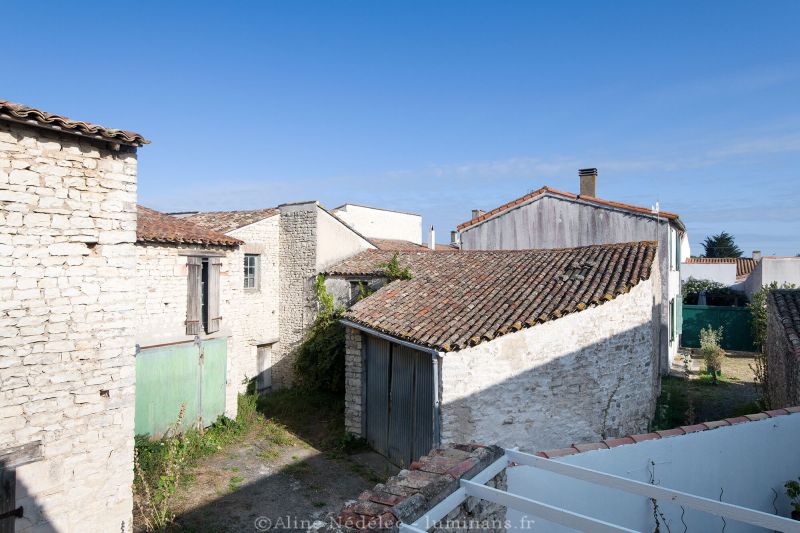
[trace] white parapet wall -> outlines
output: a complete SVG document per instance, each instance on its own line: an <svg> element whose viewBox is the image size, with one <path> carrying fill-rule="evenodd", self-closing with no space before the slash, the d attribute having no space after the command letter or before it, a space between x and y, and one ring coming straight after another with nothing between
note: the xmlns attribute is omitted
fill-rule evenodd
<svg viewBox="0 0 800 533"><path fill-rule="evenodd" d="M336 208L332 212L362 234L371 238L392 239L408 241L418 244L422 243L422 217L416 214L351 204L345 204Z"/></svg>
<svg viewBox="0 0 800 533"><path fill-rule="evenodd" d="M770 514L788 517L790 510L783 483L800 476L800 456L797 452L797 443L800 436L800 414L793 414L752 421L742 421L723 427L591 451L556 458L552 460L582 467ZM653 504L650 498L529 466L520 465L507 468L508 493L518 495L562 509L639 531L657 531ZM728 533L759 532L765 529L730 519L725 520L710 513L674 504L666 499L656 501L661 531L667 531L664 520L672 531L696 531L724 531ZM559 533L577 531L510 508L507 516L512 531Z"/></svg>

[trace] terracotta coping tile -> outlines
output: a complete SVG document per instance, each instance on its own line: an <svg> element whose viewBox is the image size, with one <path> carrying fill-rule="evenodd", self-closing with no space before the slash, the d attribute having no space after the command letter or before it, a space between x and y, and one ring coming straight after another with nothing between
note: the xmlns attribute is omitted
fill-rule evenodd
<svg viewBox="0 0 800 533"><path fill-rule="evenodd" d="M601 449L606 449L610 448L603 442L595 442L593 443L577 444L572 446L576 449L581 453L583 452L596 450Z"/></svg>
<svg viewBox="0 0 800 533"><path fill-rule="evenodd" d="M546 454L546 457L549 458L559 457L571 455L579 453L577 449L573 447L565 448L545 451L541 453Z"/></svg>
<svg viewBox="0 0 800 533"><path fill-rule="evenodd" d="M776 410L772 410L764 411L764 413L771 417L786 415L790 413L785 409L774 409Z"/></svg>
<svg viewBox="0 0 800 533"><path fill-rule="evenodd" d="M789 413L800 413L800 406L791 406L793 407L789 407L783 408Z"/></svg>
<svg viewBox="0 0 800 533"><path fill-rule="evenodd" d="M656 440L661 438L658 433L651 432L651 433L632 435L629 437L637 443L646 441L651 440Z"/></svg>
<svg viewBox="0 0 800 533"><path fill-rule="evenodd" d="M701 423L697 424L685 426L680 426L683 431L688 434L688 433L692 433L707 430L708 428L705 424Z"/></svg>
<svg viewBox="0 0 800 533"><path fill-rule="evenodd" d="M685 431L679 427L674 429L662 430L656 431L662 438L674 436L684 435Z"/></svg>
<svg viewBox="0 0 800 533"><path fill-rule="evenodd" d="M616 447L622 445L633 444L636 442L630 437L620 437L622 438L607 439L603 442L610 448Z"/></svg>
<svg viewBox="0 0 800 533"><path fill-rule="evenodd" d="M751 414L749 415L744 415L748 420L753 421L762 420L770 418L767 414L762 412L762 413Z"/></svg>
<svg viewBox="0 0 800 533"><path fill-rule="evenodd" d="M737 416L739 417L726 418L725 421L729 423L731 425L733 425L750 421L746 416Z"/></svg>
<svg viewBox="0 0 800 533"><path fill-rule="evenodd" d="M719 427L728 426L731 424L726 420L718 420L716 421L706 422L705 424L708 430L709 429L714 429Z"/></svg>

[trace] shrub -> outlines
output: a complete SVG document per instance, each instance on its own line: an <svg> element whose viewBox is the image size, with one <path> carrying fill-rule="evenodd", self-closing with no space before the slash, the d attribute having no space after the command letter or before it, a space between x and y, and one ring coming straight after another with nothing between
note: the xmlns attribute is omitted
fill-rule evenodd
<svg viewBox="0 0 800 533"><path fill-rule="evenodd" d="M723 328L713 329L710 326L702 329L700 334L701 354L703 356L707 373L712 376L712 380L716 383L717 376L721 374L723 360L725 356L725 352L720 346L723 332Z"/></svg>
<svg viewBox="0 0 800 533"><path fill-rule="evenodd" d="M383 268L383 273L387 280L389 282L397 280L408 280L412 278L411 270L407 267L400 267L399 260L399 254L395 253L390 261L380 266Z"/></svg>
<svg viewBox="0 0 800 533"><path fill-rule="evenodd" d="M706 302L708 305L729 306L742 306L746 301L746 297L743 292L736 291L719 282L705 279L698 279L691 277L682 284L682 290L683 302L688 305L697 305L699 300L699 296L701 292L706 292Z"/></svg>
<svg viewBox="0 0 800 533"><path fill-rule="evenodd" d="M298 347L294 364L295 383L302 388L335 392L342 392L344 388L345 348L345 328L338 322L343 310L335 305L333 296L325 289L325 277L321 274L316 277L316 290L319 308L317 316L302 344Z"/></svg>

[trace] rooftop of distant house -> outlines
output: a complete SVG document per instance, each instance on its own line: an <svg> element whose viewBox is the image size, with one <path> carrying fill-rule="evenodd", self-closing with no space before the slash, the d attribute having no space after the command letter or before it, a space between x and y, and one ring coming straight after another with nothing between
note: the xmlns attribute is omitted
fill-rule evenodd
<svg viewBox="0 0 800 533"><path fill-rule="evenodd" d="M137 242L147 242L177 244L197 244L231 246L242 245L242 241L215 231L200 226L189 221L162 213L139 205L137 209Z"/></svg>
<svg viewBox="0 0 800 533"><path fill-rule="evenodd" d="M689 264L736 264L736 278L746 277L750 274L758 263L758 259L744 257L736 258L718 258L696 257L689 257L684 260L684 263Z"/></svg>
<svg viewBox="0 0 800 533"><path fill-rule="evenodd" d="M606 200L590 196L575 194L558 190L547 186L541 188L475 217L457 226L457 230L463 231L483 222L499 214L519 206L536 200L543 197L548 196L571 201L578 201L594 206L625 211L636 214L659 218L668 220L683 228L678 215L670 212L664 211L655 212L650 208L643 207L625 203Z"/></svg>
<svg viewBox="0 0 800 533"><path fill-rule="evenodd" d="M328 275L347 277L383 277L386 265L396 254L400 266L411 271L412 279L393 281L355 305L344 315L344 319L381 333L425 347L447 352L458 350L604 303L626 292L643 280L649 279L657 244L653 241L638 242L555 249L504 251L403 252L368 250L329 268Z"/></svg>
<svg viewBox="0 0 800 533"><path fill-rule="evenodd" d="M253 210L223 211L202 212L182 213L172 213L176 216L210 230L222 233L227 233L243 227L252 224L279 214L279 209L273 207Z"/></svg>
<svg viewBox="0 0 800 533"><path fill-rule="evenodd" d="M86 122L74 120L60 115L54 114L24 105L0 99L0 118L17 123L59 131L65 133L79 135L84 137L103 140L137 147L150 143L141 135L134 132L106 127Z"/></svg>
<svg viewBox="0 0 800 533"><path fill-rule="evenodd" d="M379 250L383 251L426 252L432 251L427 243L420 244L405 240L392 239L370 238L370 242ZM460 250L456 246L445 244L435 244L435 251L449 251Z"/></svg>

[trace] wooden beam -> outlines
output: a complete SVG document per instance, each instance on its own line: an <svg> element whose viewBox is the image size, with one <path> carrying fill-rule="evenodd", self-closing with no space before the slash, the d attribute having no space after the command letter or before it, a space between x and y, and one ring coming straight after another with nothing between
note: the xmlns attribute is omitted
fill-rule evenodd
<svg viewBox="0 0 800 533"><path fill-rule="evenodd" d="M12 469L27 464L39 461L43 459L41 439L33 442L18 446L7 448L0 450L0 469Z"/></svg>

